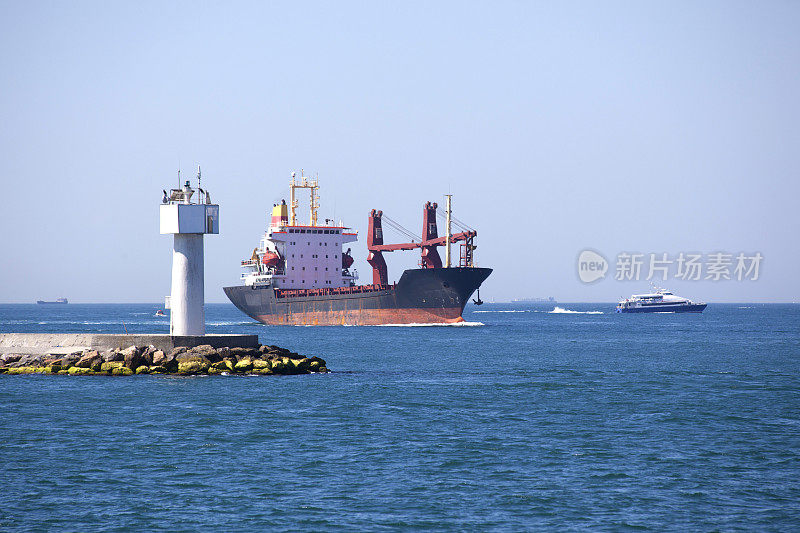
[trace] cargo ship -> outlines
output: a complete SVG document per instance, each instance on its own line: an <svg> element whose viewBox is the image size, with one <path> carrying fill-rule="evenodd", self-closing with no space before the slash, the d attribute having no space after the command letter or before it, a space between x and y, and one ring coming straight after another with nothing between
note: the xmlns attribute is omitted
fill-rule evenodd
<svg viewBox="0 0 800 533"><path fill-rule="evenodd" d="M66 298L58 298L54 301L49 301L37 300L37 304L41 305L54 304L68 304L68 299Z"/></svg>
<svg viewBox="0 0 800 533"><path fill-rule="evenodd" d="M318 180L306 177L292 172L289 204L284 200L273 206L269 227L249 258L242 261L241 285L224 288L225 294L238 309L259 322L271 325L334 325L445 324L463 322L462 313L471 296L491 273L492 269L475 267L474 258L476 231L452 217L451 198L447 197L445 236L438 236L437 203L426 202L423 209L422 233L418 237L378 210L370 211L367 238L368 262L372 269L372 284L357 284L358 276L350 248L343 252L344 245L359 239L356 231L327 219L321 224L318 219L319 197ZM420 268L405 270L396 283L390 283L384 252L417 250L421 252ZM310 189L310 219L307 225L298 224L296 214L298 203L295 192L300 189ZM384 243L383 223L386 218L387 225L409 236L411 242L391 244ZM458 248L457 266L453 266L452 249L456 243ZM438 247L445 247L444 263L438 251ZM465 231L452 233L453 223Z"/></svg>

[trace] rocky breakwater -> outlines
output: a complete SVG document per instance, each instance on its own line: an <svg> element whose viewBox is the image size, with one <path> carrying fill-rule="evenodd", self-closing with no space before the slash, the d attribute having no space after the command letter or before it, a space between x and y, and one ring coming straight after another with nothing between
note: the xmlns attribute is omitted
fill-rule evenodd
<svg viewBox="0 0 800 533"><path fill-rule="evenodd" d="M317 357L306 357L277 346L262 345L257 348L214 348L208 344L191 348L179 347L167 352L159 350L152 346L131 346L123 350L111 349L105 351L89 350L78 351L70 354L44 355L4 354L0 356L0 374L23 374L40 373L66 375L110 375L115 376L141 374L166 374L179 375L224 374L291 375L328 372L325 361Z"/></svg>

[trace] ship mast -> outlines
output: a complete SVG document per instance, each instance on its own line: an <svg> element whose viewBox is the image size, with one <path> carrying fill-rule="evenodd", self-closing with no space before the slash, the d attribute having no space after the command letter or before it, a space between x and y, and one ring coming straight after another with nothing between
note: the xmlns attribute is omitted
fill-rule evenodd
<svg viewBox="0 0 800 533"><path fill-rule="evenodd" d="M445 260L446 268L451 268L451 247L452 223L451 219L452 215L452 195L447 193L446 212L446 254Z"/></svg>
<svg viewBox="0 0 800 533"><path fill-rule="evenodd" d="M317 226L318 216L317 212L320 207L318 189L319 189L318 178L310 180L303 175L303 171L301 168L301 173L300 180L295 181L296 173L292 172L290 183L290 226L296 225L296 209L298 206L298 202L295 197L295 189L310 189L310 226Z"/></svg>

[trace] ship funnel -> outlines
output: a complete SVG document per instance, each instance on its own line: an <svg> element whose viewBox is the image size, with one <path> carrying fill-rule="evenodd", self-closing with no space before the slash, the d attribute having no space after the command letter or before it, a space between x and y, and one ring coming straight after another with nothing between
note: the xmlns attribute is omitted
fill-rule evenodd
<svg viewBox="0 0 800 533"><path fill-rule="evenodd" d="M288 207L284 199L280 204L277 204L273 207L271 219L271 227L275 228L288 225Z"/></svg>

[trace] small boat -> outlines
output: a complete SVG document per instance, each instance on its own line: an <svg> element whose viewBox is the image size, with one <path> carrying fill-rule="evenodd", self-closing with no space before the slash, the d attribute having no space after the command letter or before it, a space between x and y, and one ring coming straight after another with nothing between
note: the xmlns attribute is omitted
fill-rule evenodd
<svg viewBox="0 0 800 533"><path fill-rule="evenodd" d="M701 313L707 306L707 303L698 302L694 302L686 298L680 297L665 289L659 289L654 292L645 294L632 295L630 298L620 301L616 308L616 312L621 313L666 313L689 312Z"/></svg>
<svg viewBox="0 0 800 533"><path fill-rule="evenodd" d="M158 317L162 317L166 316L164 312L160 309L156 311L154 316Z"/></svg>

